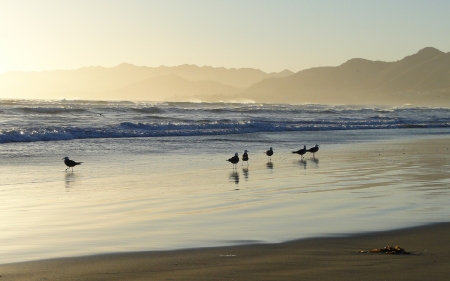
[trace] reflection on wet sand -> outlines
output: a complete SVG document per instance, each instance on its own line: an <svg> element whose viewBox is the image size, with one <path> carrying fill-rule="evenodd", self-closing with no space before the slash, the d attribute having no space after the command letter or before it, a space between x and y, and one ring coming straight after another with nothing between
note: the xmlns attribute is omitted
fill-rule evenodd
<svg viewBox="0 0 450 281"><path fill-rule="evenodd" d="M233 180L235 184L238 184L239 182L239 173L236 171L234 171L230 173L229 176L230 181L233 182Z"/></svg>
<svg viewBox="0 0 450 281"><path fill-rule="evenodd" d="M72 172L66 172L65 175L65 188L69 188L74 187L75 182L76 178L76 174Z"/></svg>
<svg viewBox="0 0 450 281"><path fill-rule="evenodd" d="M247 179L248 181L249 171L248 167L243 167L245 168L242 168L243 173L246 181Z"/></svg>
<svg viewBox="0 0 450 281"><path fill-rule="evenodd" d="M268 163L267 161L266 167L269 169L273 169L274 166L272 162L270 160Z"/></svg>
<svg viewBox="0 0 450 281"><path fill-rule="evenodd" d="M319 160L318 158L313 157L309 159L302 159L298 161L293 162L297 164L305 169L308 167L306 166L310 167L317 168L318 168ZM308 162L310 162L310 166L309 166L308 165Z"/></svg>
<svg viewBox="0 0 450 281"><path fill-rule="evenodd" d="M314 157L310 158L309 160L313 165L313 167L318 168L319 160L318 158Z"/></svg>
<svg viewBox="0 0 450 281"><path fill-rule="evenodd" d="M304 159L300 159L302 160L297 161L298 164L305 169L306 169L307 165L307 161Z"/></svg>

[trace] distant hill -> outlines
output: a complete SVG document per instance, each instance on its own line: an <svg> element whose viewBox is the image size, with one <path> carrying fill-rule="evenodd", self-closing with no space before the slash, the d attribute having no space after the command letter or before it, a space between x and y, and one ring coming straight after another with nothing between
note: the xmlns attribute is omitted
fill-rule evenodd
<svg viewBox="0 0 450 281"><path fill-rule="evenodd" d="M264 102L297 103L329 103L352 104L410 104L439 106L443 105L450 106L450 53L445 53L431 47L427 47L412 55L395 62L372 61L363 59L352 59L336 67L321 67L304 70L283 78L269 78L253 85L242 92L241 96L246 98Z"/></svg>
<svg viewBox="0 0 450 281"><path fill-rule="evenodd" d="M198 100L214 102L219 101L289 103L356 104L372 104L401 105L406 104L430 106L450 106L450 53L446 53L431 47L427 47L414 54L394 62L373 61L356 57L336 67L320 67L303 70L296 73L287 70L277 73L266 73L260 70L250 68L230 69L219 67L189 65L150 67L133 65L124 63L113 68L97 67L86 67L74 70L63 70L36 72L9 72L0 74L0 97L21 98L69 98L90 99L141 100L155 101L160 100L191 101Z"/></svg>
<svg viewBox="0 0 450 281"><path fill-rule="evenodd" d="M114 99L123 99L123 97L127 97L127 99L135 100L142 99L143 96L151 97L151 100L185 100L185 97L204 95L216 95L220 94L227 95L237 95L242 89L220 83L212 80L196 81L190 81L174 74L170 74L168 75L149 78L126 86L124 87L99 94L105 99L107 98Z"/></svg>
<svg viewBox="0 0 450 281"><path fill-rule="evenodd" d="M116 99L131 99L129 94L116 95L128 87L137 91L131 94L135 99L148 100L167 98L174 94L174 85L162 85L163 81L167 83L173 83L170 79L160 77L174 75L192 82L203 82L199 83L190 83L185 92L181 89L177 89L176 93L181 95L190 94L202 94L207 93L216 94L229 88L229 94L235 94L237 88L243 89L266 78L275 77L283 77L294 74L288 70L277 73L266 73L260 70L248 68L234 69L218 68L207 66L200 67L195 65L183 65L171 67L164 66L154 67L137 66L125 63L111 68L99 67L85 67L74 70L64 70L33 72L21 72L17 71L0 74L0 96L7 96L13 98L64 98L103 99L108 99L108 93L114 93ZM147 92L135 84L150 85L159 89L157 93L153 93L150 88ZM194 89L194 85L204 84L197 93ZM160 81L146 82L150 78L160 79ZM162 89L171 89L169 93L164 94ZM144 96L138 97L136 92L142 92ZM209 84L204 81L210 81Z"/></svg>

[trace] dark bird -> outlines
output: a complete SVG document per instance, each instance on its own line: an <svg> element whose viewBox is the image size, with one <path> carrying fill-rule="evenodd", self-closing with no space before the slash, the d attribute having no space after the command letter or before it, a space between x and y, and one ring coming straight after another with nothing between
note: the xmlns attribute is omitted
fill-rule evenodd
<svg viewBox="0 0 450 281"><path fill-rule="evenodd" d="M245 150L242 156L242 161L244 161L242 162L247 161L247 166L248 164L248 159L249 161L248 153L247 152L249 151ZM242 164L243 166L243 163Z"/></svg>
<svg viewBox="0 0 450 281"><path fill-rule="evenodd" d="M270 149L266 151L266 154L269 158L271 161L271 156L273 155L273 151L271 146Z"/></svg>
<svg viewBox="0 0 450 281"><path fill-rule="evenodd" d="M66 158L63 158L65 165L69 168L66 168L66 170L67 172L67 169L72 168L72 172L73 171L73 167L77 165L79 165L84 162L76 162L72 160L69 159L69 157L64 157Z"/></svg>
<svg viewBox="0 0 450 281"><path fill-rule="evenodd" d="M302 159L303 157L303 156L307 151L305 144L304 146L305 147L297 151L296 151L291 152L295 154L295 153L300 155Z"/></svg>
<svg viewBox="0 0 450 281"><path fill-rule="evenodd" d="M308 150L309 152L313 153L313 156L314 158L316 151L317 153L319 149L319 145L316 144L316 145Z"/></svg>
<svg viewBox="0 0 450 281"><path fill-rule="evenodd" d="M235 153L235 155L227 160L225 161L228 161L232 163L233 165L233 167L235 167L234 164L235 165L239 162L239 158L238 153Z"/></svg>

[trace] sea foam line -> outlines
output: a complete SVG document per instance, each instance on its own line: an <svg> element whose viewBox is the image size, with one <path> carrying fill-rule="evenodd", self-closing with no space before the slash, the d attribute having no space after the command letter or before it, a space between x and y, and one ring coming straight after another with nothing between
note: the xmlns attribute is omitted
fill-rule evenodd
<svg viewBox="0 0 450 281"><path fill-rule="evenodd" d="M23 142L50 141L79 139L108 138L151 137L176 136L187 136L220 135L265 132L305 131L346 130L383 129L406 128L439 128L450 127L450 123L446 122L427 123L417 122L399 122L395 120L381 120L374 119L370 120L335 120L285 121L275 122L265 121L232 121L220 122L216 121L202 122L171 122L145 123L123 122L119 124L96 127L78 127L70 126L64 127L60 126L33 128L14 129L0 130L0 143Z"/></svg>

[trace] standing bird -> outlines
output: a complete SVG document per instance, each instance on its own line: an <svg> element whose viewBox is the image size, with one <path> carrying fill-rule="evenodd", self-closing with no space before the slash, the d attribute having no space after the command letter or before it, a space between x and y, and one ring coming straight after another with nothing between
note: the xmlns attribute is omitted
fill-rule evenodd
<svg viewBox="0 0 450 281"><path fill-rule="evenodd" d="M268 156L270 161L271 161L271 156L273 155L273 151L271 146L270 149L266 151L266 155Z"/></svg>
<svg viewBox="0 0 450 281"><path fill-rule="evenodd" d="M302 159L303 158L305 157L303 155L307 152L306 145L303 146L305 147L297 151L296 151L291 152L295 154L295 153L300 155Z"/></svg>
<svg viewBox="0 0 450 281"><path fill-rule="evenodd" d="M228 161L232 163L233 165L233 169L238 162L239 162L239 158L238 153L235 153L235 155L227 160L225 161Z"/></svg>
<svg viewBox="0 0 450 281"><path fill-rule="evenodd" d="M67 167L65 171L67 171L67 169L72 168L72 172L73 171L73 167L77 165L79 165L84 162L76 162L74 161L69 159L69 157L65 157L64 159L63 157L64 162Z"/></svg>
<svg viewBox="0 0 450 281"><path fill-rule="evenodd" d="M316 145L308 150L309 152L313 153L313 157L315 157L315 153L318 152L319 148L319 145L316 144Z"/></svg>
<svg viewBox="0 0 450 281"><path fill-rule="evenodd" d="M248 164L248 159L249 161L248 153L247 152L249 151L245 150L242 156L242 161L244 161L242 162L247 161L247 166ZM243 163L242 164L243 166Z"/></svg>

